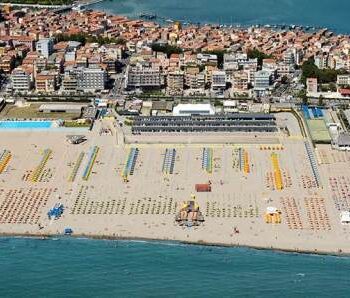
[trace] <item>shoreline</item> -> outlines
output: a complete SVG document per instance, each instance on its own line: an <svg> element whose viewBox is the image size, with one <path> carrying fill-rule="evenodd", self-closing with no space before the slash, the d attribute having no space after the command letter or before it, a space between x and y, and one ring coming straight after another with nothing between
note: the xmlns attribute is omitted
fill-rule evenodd
<svg viewBox="0 0 350 298"><path fill-rule="evenodd" d="M182 244L190 246L209 247L234 248L240 248L256 250L261 251L268 251L278 253L298 254L303 255L328 256L339 257L350 257L350 253L338 252L323 250L318 250L296 249L298 250L274 247L255 246L253 245L217 243L216 242L194 241L176 240L156 238L139 237L115 236L101 235L89 234L91 235L83 234L66 235L60 234L43 234L9 233L4 233L0 233L0 238L26 238L36 240L48 240L56 238L65 238L69 239L72 238L76 240L78 239L95 240L122 241L142 241L151 243L158 242L167 242L175 244Z"/></svg>
<svg viewBox="0 0 350 298"><path fill-rule="evenodd" d="M124 16L130 19L135 20L150 21L155 23L162 27L166 27L171 24L177 21L181 22L185 26L207 26L205 25L214 26L221 26L225 28L239 29L260 28L264 28L274 30L288 30L292 31L298 29L299 29L305 32L309 31L312 32L316 32L320 30L325 30L333 32L337 34L350 34L350 31L343 31L340 29L332 28L315 24L308 24L286 23L269 23L265 22L261 23L251 22L243 23L245 22L234 22L224 21L220 22L204 21L197 21L191 18L187 19L179 19L164 15L160 15L155 12L150 12L156 16L154 19L140 18L141 10L139 12L136 8L132 14L128 13L119 13L114 12L108 8L102 7L95 7L95 5L101 5L108 0L102 0L88 6L88 9L95 11L104 11L107 15L120 16Z"/></svg>
<svg viewBox="0 0 350 298"><path fill-rule="evenodd" d="M313 24L280 23L269 23L265 22L261 23L250 22L246 23L240 22L231 22L225 21L221 22L201 21L197 21L193 19L178 19L167 16L155 14L157 18L151 19L143 18L139 16L143 11L136 11L132 14L128 13L116 13L111 11L107 8L99 8L94 6L106 2L106 0L98 0L84 3L83 2L78 5L87 6L87 10L102 11L108 15L117 16L124 16L133 20L152 21L160 26L164 27L177 21L181 22L185 26L207 26L205 25L214 26L221 26L226 28L239 29L260 28L264 28L274 30L289 30L291 31L299 29L305 32L316 32L320 30L325 30L333 32L337 34L350 34L350 32ZM10 5L14 7L27 7L33 9L72 9L74 3L67 5L57 5L51 4L47 5L39 4L32 4L5 2L7 3L0 3L0 6Z"/></svg>

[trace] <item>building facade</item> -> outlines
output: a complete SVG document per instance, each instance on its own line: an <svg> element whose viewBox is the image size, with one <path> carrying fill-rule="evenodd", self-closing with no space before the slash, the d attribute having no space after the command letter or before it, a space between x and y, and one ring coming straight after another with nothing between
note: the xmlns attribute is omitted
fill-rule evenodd
<svg viewBox="0 0 350 298"><path fill-rule="evenodd" d="M318 91L318 82L317 78L307 78L306 85L307 93L317 93Z"/></svg>
<svg viewBox="0 0 350 298"><path fill-rule="evenodd" d="M53 52L54 48L54 44L52 39L50 38L46 38L44 39L40 39L36 44L36 49L40 54L46 58L48 58Z"/></svg>
<svg viewBox="0 0 350 298"><path fill-rule="evenodd" d="M152 88L161 88L164 84L164 77L159 69L154 69L148 66L146 67L142 65L138 65L134 66L127 66L125 85L126 89L135 89L139 88L143 89Z"/></svg>
<svg viewBox="0 0 350 298"><path fill-rule="evenodd" d="M259 92L259 91L263 92L266 91L270 88L271 80L271 73L267 71L259 71L255 73L254 80L254 90Z"/></svg>
<svg viewBox="0 0 350 298"><path fill-rule="evenodd" d="M181 71L175 71L177 72L172 72L168 73L167 80L167 93L170 95L182 95L184 90L184 73Z"/></svg>
<svg viewBox="0 0 350 298"><path fill-rule="evenodd" d="M31 76L24 71L24 70L20 68L15 68L17 69L14 69L11 75L11 79L12 85L13 90L19 92L26 92L30 90L31 90L32 84Z"/></svg>
<svg viewBox="0 0 350 298"><path fill-rule="evenodd" d="M78 86L78 90L90 92L94 92L100 90L104 90L106 85L107 79L107 73L104 69L98 68L83 68L79 71L78 78L78 82L77 80Z"/></svg>

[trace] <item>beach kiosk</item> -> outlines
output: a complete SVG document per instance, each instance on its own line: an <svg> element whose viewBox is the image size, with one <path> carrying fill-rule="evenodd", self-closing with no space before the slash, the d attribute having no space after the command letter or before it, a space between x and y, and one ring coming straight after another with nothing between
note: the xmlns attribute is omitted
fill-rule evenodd
<svg viewBox="0 0 350 298"><path fill-rule="evenodd" d="M266 212L264 218L266 223L271 224L280 224L281 222L281 211L279 210L275 207L267 207Z"/></svg>
<svg viewBox="0 0 350 298"><path fill-rule="evenodd" d="M196 199L194 195L192 195L190 200L183 203L182 207L178 213L175 218L175 220L180 226L184 225L188 227L197 226L204 222L204 218L200 210L199 211L199 206L196 202Z"/></svg>

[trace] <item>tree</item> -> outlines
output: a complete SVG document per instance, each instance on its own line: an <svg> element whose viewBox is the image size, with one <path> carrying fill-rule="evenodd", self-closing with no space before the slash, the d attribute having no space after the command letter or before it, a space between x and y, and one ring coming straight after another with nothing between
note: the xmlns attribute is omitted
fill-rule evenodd
<svg viewBox="0 0 350 298"><path fill-rule="evenodd" d="M110 38L99 36L95 36L84 33L78 33L76 34L57 34L56 33L55 38L57 42L66 41L76 41L82 43L83 45L88 42L89 43L98 43L99 45L108 44L125 44L126 42L124 39L120 38Z"/></svg>
<svg viewBox="0 0 350 298"><path fill-rule="evenodd" d="M255 49L248 50L247 55L249 59L258 59L258 64L261 68L264 59L269 59L274 57L272 55L268 55L263 52L259 51L258 49L254 48Z"/></svg>
<svg viewBox="0 0 350 298"><path fill-rule="evenodd" d="M308 98L306 92L306 90L305 89L301 90L298 94L297 97L300 98L300 99L303 105L304 103L304 105L308 104Z"/></svg>
<svg viewBox="0 0 350 298"><path fill-rule="evenodd" d="M55 38L57 42L66 41L76 41L81 43L84 44L86 43L86 34L82 33L77 33L79 34L57 34L56 33Z"/></svg>
<svg viewBox="0 0 350 298"><path fill-rule="evenodd" d="M288 78L285 74L283 77L282 75L281 82L282 84L286 84L288 82Z"/></svg>
<svg viewBox="0 0 350 298"><path fill-rule="evenodd" d="M320 69L314 64L314 60L312 59L308 59L310 60L305 61L302 66L302 81L305 85L306 83L307 78L317 78L319 83L324 84L328 84L334 82L336 82L338 74L339 75L348 73L345 70L341 69L339 70L327 68L325 69Z"/></svg>
<svg viewBox="0 0 350 298"><path fill-rule="evenodd" d="M308 78L318 78L318 69L316 65L314 64L314 60L312 59L308 59L310 60L305 61L302 66L302 79L301 79L304 84L306 84L307 77Z"/></svg>
<svg viewBox="0 0 350 298"><path fill-rule="evenodd" d="M324 96L322 95L320 95L318 99L318 104L319 106L323 106L324 104Z"/></svg>
<svg viewBox="0 0 350 298"><path fill-rule="evenodd" d="M223 68L224 58L225 51L221 50L215 50L211 51L205 51L202 53L216 55L217 57L217 63L219 68Z"/></svg>
<svg viewBox="0 0 350 298"><path fill-rule="evenodd" d="M306 96L302 97L302 104L304 105L308 105L308 97L305 95Z"/></svg>
<svg viewBox="0 0 350 298"><path fill-rule="evenodd" d="M171 55L172 54L179 54L183 52L184 51L180 48L175 46L169 45L167 44L163 45L156 43L154 43L151 48L152 48L152 50L156 52L160 52L165 53L169 58Z"/></svg>

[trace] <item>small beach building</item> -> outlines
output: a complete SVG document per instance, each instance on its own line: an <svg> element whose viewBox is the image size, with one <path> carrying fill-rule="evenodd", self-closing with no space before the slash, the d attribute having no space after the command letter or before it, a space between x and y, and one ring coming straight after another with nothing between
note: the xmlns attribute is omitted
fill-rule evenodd
<svg viewBox="0 0 350 298"><path fill-rule="evenodd" d="M182 116L201 115L215 115L215 110L213 106L209 104L179 104L173 108L173 116Z"/></svg>
<svg viewBox="0 0 350 298"><path fill-rule="evenodd" d="M48 113L74 113L81 114L83 108L87 107L87 105L73 104L43 104L38 108L39 112Z"/></svg>
<svg viewBox="0 0 350 298"><path fill-rule="evenodd" d="M342 211L340 215L341 219L341 224L346 225L350 224L350 211Z"/></svg>
<svg viewBox="0 0 350 298"><path fill-rule="evenodd" d="M266 211L264 218L265 218L265 222L269 224L280 224L281 222L281 211L275 207L268 207L267 206Z"/></svg>
<svg viewBox="0 0 350 298"><path fill-rule="evenodd" d="M337 147L339 150L346 151L350 151L350 134L346 132L341 132L338 137L337 142Z"/></svg>

